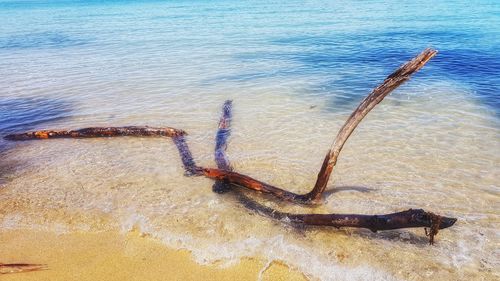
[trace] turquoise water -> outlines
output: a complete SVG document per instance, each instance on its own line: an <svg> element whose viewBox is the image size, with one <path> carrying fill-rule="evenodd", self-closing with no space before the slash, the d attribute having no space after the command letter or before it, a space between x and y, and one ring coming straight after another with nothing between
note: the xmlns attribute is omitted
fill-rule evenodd
<svg viewBox="0 0 500 281"><path fill-rule="evenodd" d="M254 2L210 1L0 1L0 58L2 97L0 104L9 117L0 130L77 114L87 114L88 111L70 112L71 104L79 102L83 94L99 96L104 101L129 106L136 110L146 110L156 102L137 104L118 88L111 89L106 86L117 82L124 88L139 87L164 80L174 82L175 87L157 88L154 93L143 91L142 99L159 92L167 96L171 92L186 91L190 88L203 89L208 93L219 89L276 84L298 95L318 97L329 111L350 110L358 100L399 63L428 46L438 49L441 53L424 73L419 74L419 81L445 80L466 90L471 97L484 105L484 109L498 113L500 106L500 64L500 5L493 1L441 3L400 3L396 1L369 1L361 3L312 1ZM22 111L25 107L52 108L28 117ZM40 97L41 88L52 89L46 100L32 100Z"/></svg>
<svg viewBox="0 0 500 281"><path fill-rule="evenodd" d="M211 193L209 180L185 178L175 149L169 142L135 139L9 143L0 139L2 162L0 166L0 219L5 227L42 227L57 231L120 229L126 231L137 225L170 246L190 249L201 264L220 260L230 262L247 255L258 255L296 267L312 278L341 280L386 279L421 280L494 279L498 276L500 144L500 4L496 1L413 2L395 1L154 1L0 1L0 136L19 131L48 128L75 128L100 125L130 125L173 126L187 130L195 159L204 166L214 166L211 153L220 107L225 99L235 100L234 129L228 150L235 169L297 192L305 192L312 184L326 150L338 128L360 100L392 70L428 46L439 50L439 54L407 83L388 97L362 124L343 151L332 186L344 191L330 194L326 205L316 210L277 204L294 212L338 212L383 213L417 206L460 218L457 226L440 234L438 247L426 247L424 235L416 230L370 234L365 231L312 229L301 232L249 213L232 200ZM103 215L113 217L106 226L95 222ZM249 218L244 225L237 217Z"/></svg>

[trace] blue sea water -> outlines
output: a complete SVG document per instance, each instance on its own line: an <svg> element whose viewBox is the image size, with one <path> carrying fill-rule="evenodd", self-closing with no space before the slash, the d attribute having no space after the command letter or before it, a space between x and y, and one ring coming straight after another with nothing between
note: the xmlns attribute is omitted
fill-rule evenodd
<svg viewBox="0 0 500 281"><path fill-rule="evenodd" d="M421 71L380 105L379 115L371 114L352 141L359 150L347 147L345 162L340 162L338 183L367 185L373 192L367 195L350 191L333 195L346 198L341 202L332 201L321 211L368 212L393 211L409 207L432 207L460 218L457 230L443 231L444 243L433 252L426 249L416 234L333 233L334 239L320 231L305 234L319 244L304 242L301 235L270 223L256 229L229 215L235 206L210 193L209 183L183 178L181 170L164 168L178 165L174 148L165 163L155 157L164 153L149 142L117 141L116 151L111 144L63 142L54 147L44 143L15 145L0 140L0 151L5 163L0 163L0 180L7 179L5 189L0 188L0 208L30 193L39 195L36 206L57 203L82 213L97 209L117 217L116 221L149 223L148 231L159 235L165 231L193 235L181 247L193 250L201 260L218 261L253 254L276 258L319 279L358 280L396 278L422 281L425 277L412 274L418 263L436 280L487 279L498 273L498 210L494 210L500 196L498 183L500 120L500 1L221 1L126 1L0 1L0 137L12 132L45 128L74 128L98 125L174 125L188 131L195 158L205 165L211 165L213 133L221 103L228 97L235 103L234 142L230 144L230 157L236 167L283 186L310 184L336 129L362 98L395 68L429 46L440 51ZM206 203L211 212L195 213L206 221L214 219L218 226L201 225L202 233L192 230L192 205ZM349 264L362 267L352 271L337 266L335 254L346 250L366 256ZM82 183L86 198L74 192L81 178L102 179L116 174L111 180ZM45 213L29 205L22 215ZM0 221L10 221L10 211L0 212ZM170 218L162 217L165 209L178 221L173 225ZM366 264L389 275L363 270ZM250 217L252 223L261 225L263 218ZM419 257L405 258L408 252L420 253ZM214 213L227 221L220 222L208 213ZM176 193L179 186L190 186L182 193ZM190 204L178 204L189 195ZM49 159L50 165L32 159ZM140 148L153 150L147 156ZM239 209L241 218L249 215Z"/></svg>
<svg viewBox="0 0 500 281"><path fill-rule="evenodd" d="M500 112L500 6L497 1L418 1L365 1L354 3L346 1L72 1L0 1L0 60L2 92L1 106L9 106L11 96L5 86L15 87L19 75L45 81L58 78L52 76L68 69L68 76L103 70L100 76L110 74L118 79L128 77L130 73L154 67L148 74L167 79L170 71L185 72L187 78L179 82L179 86L187 84L203 87L216 87L223 84L248 85L280 80L285 84L296 79L306 80L307 86L301 94L328 97L331 110L348 109L398 64L427 47L436 48L441 52L420 77L447 80L462 87L488 110ZM196 64L205 71L192 78L189 71Z"/></svg>

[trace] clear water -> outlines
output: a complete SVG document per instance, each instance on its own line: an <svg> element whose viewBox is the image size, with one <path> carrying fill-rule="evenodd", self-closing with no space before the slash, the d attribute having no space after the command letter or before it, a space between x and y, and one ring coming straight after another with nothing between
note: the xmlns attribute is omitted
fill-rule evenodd
<svg viewBox="0 0 500 281"><path fill-rule="evenodd" d="M233 133L227 151L236 170L296 192L305 192L312 186L326 150L340 126L359 101L393 69L429 45L441 51L415 78L392 94L363 121L342 152L325 206L308 208L259 199L269 205L292 212L339 212L377 214L417 207L459 218L457 225L440 233L437 246L429 247L422 229L372 233L366 230L317 228L296 229L252 213L239 205L231 194L219 195L212 193L210 179L184 177L178 153L170 140L136 138L40 141L17 143L0 142L0 222L3 228L40 228L59 232L138 228L172 247L190 249L199 263L231 263L246 255L284 262L316 280L427 280L493 280L499 278L500 176L500 5L495 1L440 3L402 3L398 1L334 1L141 1L0 1L0 134L43 128L74 128L103 125L133 125L172 126L189 131L188 141L198 163L213 167L214 138L220 107L225 99L234 99Z"/></svg>

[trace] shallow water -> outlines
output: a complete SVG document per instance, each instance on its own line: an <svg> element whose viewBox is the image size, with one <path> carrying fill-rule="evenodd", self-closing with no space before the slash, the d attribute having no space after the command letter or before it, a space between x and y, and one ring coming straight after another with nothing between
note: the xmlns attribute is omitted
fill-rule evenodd
<svg viewBox="0 0 500 281"><path fill-rule="evenodd" d="M391 71L429 45L441 52L419 73L380 104L360 125L341 153L324 207L309 208L265 200L265 196L256 196L261 202L292 212L381 214L417 207L460 219L454 227L441 231L435 247L429 247L422 229L391 231L374 234L364 230L317 228L296 229L250 212L239 205L232 194L219 195L212 193L210 179L185 177L176 148L170 140L132 138L40 141L13 143L0 140L0 223L3 228L41 228L58 232L138 229L174 247L190 249L199 263L232 263L247 255L281 261L304 272L308 277L329 280L420 280L431 278L438 280L493 280L499 276L500 107L499 42L500 5L486 1L471 5L463 3L429 5L374 1L360 3L307 1L276 1L271 3L218 1L84 1L0 1L0 135L34 129L117 125L173 126L190 132L187 139L198 164L212 167L215 131L224 99L234 100L233 128L227 152L236 170L296 192L306 192L311 187L327 149L340 126L360 100Z"/></svg>

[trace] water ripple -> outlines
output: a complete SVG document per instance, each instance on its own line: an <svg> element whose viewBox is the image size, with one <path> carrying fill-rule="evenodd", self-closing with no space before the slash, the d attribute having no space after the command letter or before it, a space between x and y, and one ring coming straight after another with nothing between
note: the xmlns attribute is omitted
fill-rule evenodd
<svg viewBox="0 0 500 281"><path fill-rule="evenodd" d="M56 32L48 31L49 32L31 33L19 35L13 35L5 37L0 37L0 49L12 50L13 49L22 49L45 48L63 48L67 47L78 46L86 44L88 41L73 37L60 32Z"/></svg>

